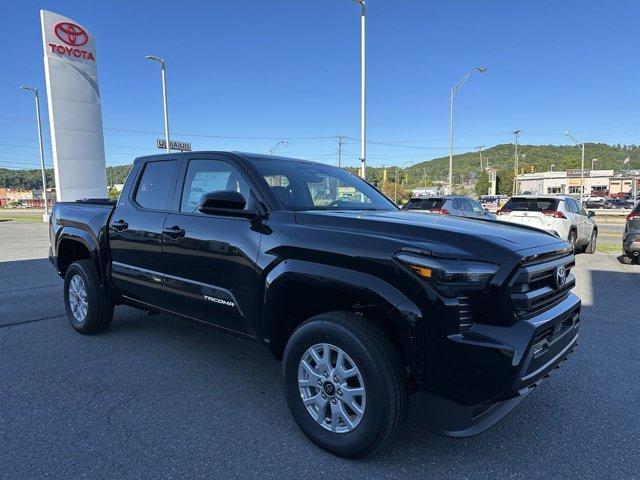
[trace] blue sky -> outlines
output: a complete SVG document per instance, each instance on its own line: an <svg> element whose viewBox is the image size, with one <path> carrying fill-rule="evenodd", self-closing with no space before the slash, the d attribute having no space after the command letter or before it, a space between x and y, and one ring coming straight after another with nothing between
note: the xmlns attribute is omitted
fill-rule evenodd
<svg viewBox="0 0 640 480"><path fill-rule="evenodd" d="M280 139L290 138L280 154L336 163L338 134L359 138L359 6L350 0L116 1L21 1L3 5L3 66L0 78L0 167L36 167L38 160L32 97L17 88L26 83L45 91L39 18L40 7L57 12L83 23L96 37L107 159L109 165L130 163L135 156L156 152L155 141L163 129L159 66L142 58L150 52L167 58L172 139L191 141L194 149L217 149L265 152ZM640 2L611 0L532 0L525 2L494 0L368 0L368 140L395 145L368 144L369 165L404 165L448 154L448 90L473 66L486 64L487 74L473 76L458 94L456 110L457 152L514 141L509 132L521 128L523 144L567 144L562 132L570 129L580 140L627 144L640 142L640 69L638 62ZM346 140L344 164L357 165L358 141ZM48 139L47 103L43 101L45 134Z"/></svg>

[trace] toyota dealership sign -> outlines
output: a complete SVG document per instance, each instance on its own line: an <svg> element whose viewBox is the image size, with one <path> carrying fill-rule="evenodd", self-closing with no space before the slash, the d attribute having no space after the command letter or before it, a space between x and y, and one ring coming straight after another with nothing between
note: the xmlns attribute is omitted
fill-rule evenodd
<svg viewBox="0 0 640 480"><path fill-rule="evenodd" d="M41 18L46 82L53 158L58 201L73 201L82 197L106 197L106 169L100 95L99 91L95 39L86 27L71 19L42 9Z"/></svg>

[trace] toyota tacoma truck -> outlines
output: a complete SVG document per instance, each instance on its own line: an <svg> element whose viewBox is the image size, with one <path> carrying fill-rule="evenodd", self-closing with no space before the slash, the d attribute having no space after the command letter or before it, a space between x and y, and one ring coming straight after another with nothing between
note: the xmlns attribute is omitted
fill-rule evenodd
<svg viewBox="0 0 640 480"><path fill-rule="evenodd" d="M412 215L402 211L373 186L343 169L308 161L242 153L197 152L136 158L118 201L90 200L56 203L50 221L51 261L64 281L64 301L71 327L83 334L97 334L110 326L115 305L123 304L153 313L164 313L206 324L261 344L282 362L284 396L295 422L311 441L335 455L352 458L368 456L383 446L403 422L410 397L425 425L442 434L459 437L480 433L501 419L561 364L577 345L581 302L573 292L573 246L548 233L525 226L497 223L486 219Z"/></svg>

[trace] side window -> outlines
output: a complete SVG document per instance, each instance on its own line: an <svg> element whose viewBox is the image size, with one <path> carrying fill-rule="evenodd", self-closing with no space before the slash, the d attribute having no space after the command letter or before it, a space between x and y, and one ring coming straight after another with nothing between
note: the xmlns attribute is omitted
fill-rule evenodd
<svg viewBox="0 0 640 480"><path fill-rule="evenodd" d="M473 200L469 200L473 212L476 213L484 213L484 210L482 206L477 202Z"/></svg>
<svg viewBox="0 0 640 480"><path fill-rule="evenodd" d="M236 168L227 162L216 160L195 159L189 161L182 192L180 207L180 212L191 213L199 213L197 208L200 200L203 194L217 191L230 190L234 190L242 194L247 202L246 208L250 207L251 198L249 185L244 178Z"/></svg>
<svg viewBox="0 0 640 480"><path fill-rule="evenodd" d="M459 199L455 198L452 201L452 205L453 209L458 210L462 209L461 208L460 202Z"/></svg>
<svg viewBox="0 0 640 480"><path fill-rule="evenodd" d="M576 202L572 199L567 199L566 202L567 202L568 210L572 213L578 214L579 210Z"/></svg>
<svg viewBox="0 0 640 480"><path fill-rule="evenodd" d="M168 197L177 162L174 159L169 161L159 161L149 162L145 165L144 170L136 191L134 199L137 204L143 208L158 210L163 210L167 208Z"/></svg>

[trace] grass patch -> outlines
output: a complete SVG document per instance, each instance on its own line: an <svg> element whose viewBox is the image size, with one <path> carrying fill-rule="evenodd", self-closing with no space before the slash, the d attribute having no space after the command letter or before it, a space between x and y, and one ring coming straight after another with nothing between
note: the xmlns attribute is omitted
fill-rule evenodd
<svg viewBox="0 0 640 480"><path fill-rule="evenodd" d="M0 222L8 222L13 221L17 222L38 223L43 223L41 216L37 216L25 215L14 216L2 215L0 213Z"/></svg>
<svg viewBox="0 0 640 480"><path fill-rule="evenodd" d="M596 248L597 253L620 253L622 252L622 248L620 243L598 243L597 246L597 250Z"/></svg>

